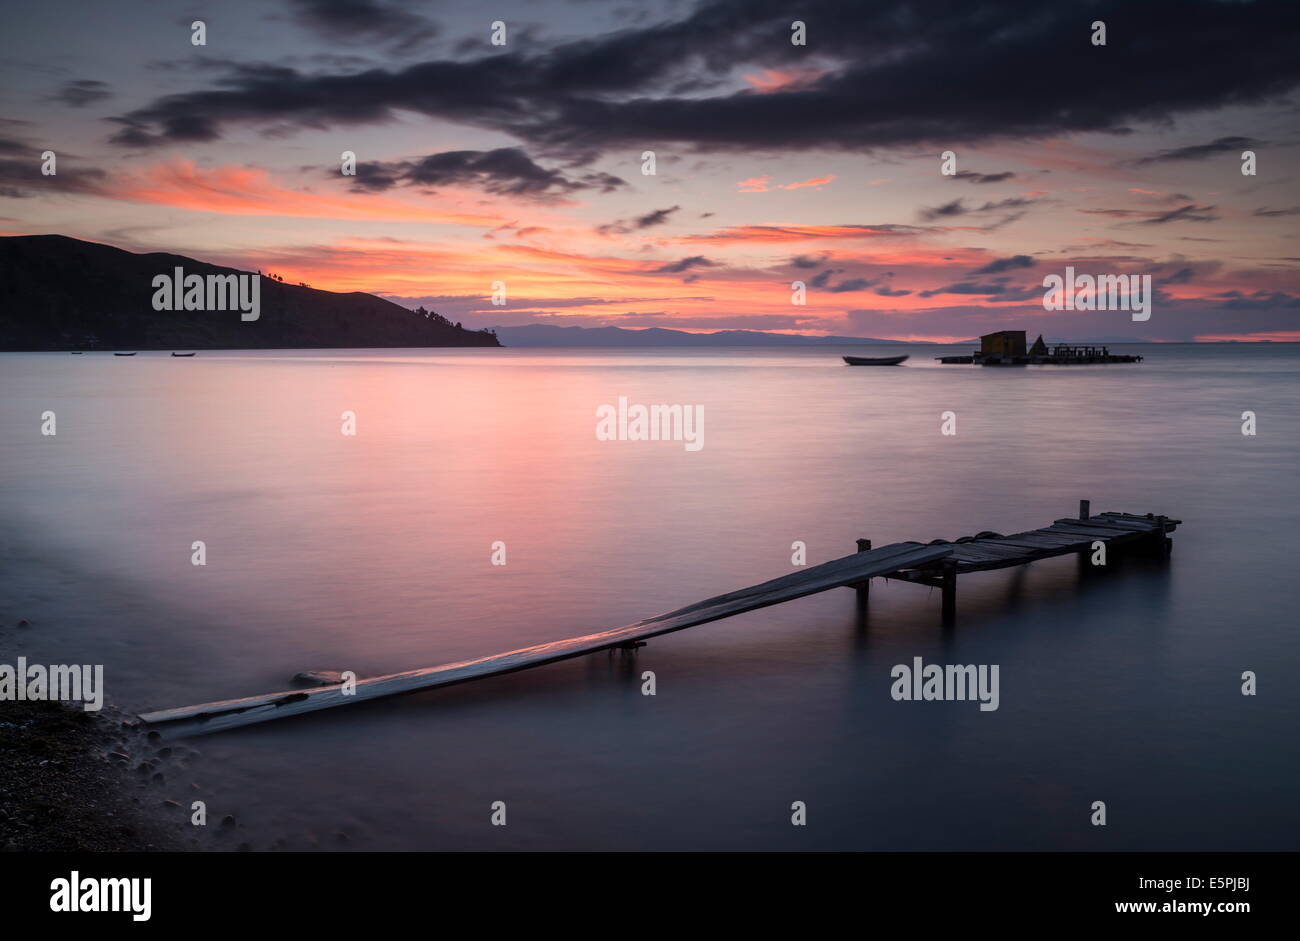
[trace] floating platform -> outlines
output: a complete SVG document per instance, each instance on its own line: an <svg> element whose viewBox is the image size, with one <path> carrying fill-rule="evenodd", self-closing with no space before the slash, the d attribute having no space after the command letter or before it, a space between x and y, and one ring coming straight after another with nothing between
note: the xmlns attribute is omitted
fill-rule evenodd
<svg viewBox="0 0 1300 941"><path fill-rule="evenodd" d="M309 690L292 690L145 713L138 717L140 723L169 738L205 734L378 698L432 689L523 670L605 650L636 650L651 638L840 587L854 587L863 606L868 601L871 578L880 577L942 588L944 624L953 623L957 575L1026 564L1049 557L1090 552L1095 543L1142 546L1164 558L1173 546L1169 536L1181 522L1162 516L1110 512L1091 517L1088 501L1081 501L1079 517L1060 519L1041 529L1005 535L988 531L953 541L901 542L872 550L870 540L859 539L857 553L614 629L439 666L356 680L354 685L336 684Z"/></svg>
<svg viewBox="0 0 1300 941"><path fill-rule="evenodd" d="M997 352L976 351L972 354L935 357L941 364L975 364L987 366L1058 365L1074 365L1128 363L1143 362L1143 356L1134 354L1112 354L1106 346L1073 345L1059 344L1048 350L1041 343L1033 349L1025 351L1022 343L1019 350L1012 352L1003 351Z"/></svg>

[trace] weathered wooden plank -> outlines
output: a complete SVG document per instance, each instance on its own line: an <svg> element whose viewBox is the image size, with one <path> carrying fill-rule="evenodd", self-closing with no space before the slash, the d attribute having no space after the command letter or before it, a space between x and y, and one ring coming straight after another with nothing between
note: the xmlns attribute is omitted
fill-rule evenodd
<svg viewBox="0 0 1300 941"><path fill-rule="evenodd" d="M1006 538L1045 545L1068 545L1079 541L1083 537L1073 534L1059 532L1035 531L1021 534L1014 534Z"/></svg>
<svg viewBox="0 0 1300 941"><path fill-rule="evenodd" d="M1150 533L1155 525L1147 521L1133 521L1116 518L1109 518L1093 517L1086 520L1064 518L1053 521L1057 524L1112 529L1119 529L1127 531Z"/></svg>
<svg viewBox="0 0 1300 941"><path fill-rule="evenodd" d="M1024 548L1034 554L1041 552L1062 552L1077 552L1087 547L1091 539L1078 538L1066 542L1064 538L1056 541L1019 541L1019 539L1001 539L1005 545Z"/></svg>
<svg viewBox="0 0 1300 941"><path fill-rule="evenodd" d="M1090 536L1107 541L1111 539L1122 539L1126 537L1134 537L1148 534L1118 529L1106 529L1098 527L1092 527L1085 525L1073 525L1063 524L1054 524L1046 532L1084 536Z"/></svg>
<svg viewBox="0 0 1300 941"><path fill-rule="evenodd" d="M960 574L967 574L994 570L1002 568L1025 565L1036 560L1040 556L1024 556L1000 559L990 559L983 561L957 561L957 569Z"/></svg>
<svg viewBox="0 0 1300 941"><path fill-rule="evenodd" d="M1154 525L1155 521L1154 515L1141 515L1110 511L1097 515L1109 517L1115 517L1140 522L1144 522ZM1169 519L1168 522L1172 524L1180 524L1182 520Z"/></svg>
<svg viewBox="0 0 1300 941"><path fill-rule="evenodd" d="M1037 543L1047 546L1058 546L1073 545L1085 540L1084 536L1079 534L1072 534L1061 532L1054 532L1046 530L1037 530L1023 533L1013 534L1005 538L1011 540L1024 541L1032 544Z"/></svg>
<svg viewBox="0 0 1300 941"><path fill-rule="evenodd" d="M953 557L961 561L981 562L1011 558L1022 558L1033 554L1033 549L1016 548L998 545L981 540L969 543L953 545Z"/></svg>
<svg viewBox="0 0 1300 941"><path fill-rule="evenodd" d="M622 627L461 662L359 680L352 695L344 696L339 685L306 690L294 690L145 713L138 718L167 737L203 734L377 698L445 686L539 666L654 637L838 587L846 586L905 568L931 564L952 554L951 545L927 546L909 542L857 553Z"/></svg>
<svg viewBox="0 0 1300 941"><path fill-rule="evenodd" d="M1142 525L1137 520L1109 520L1099 516L1093 516L1091 520L1074 520L1067 516L1059 520L1052 520L1052 526L1091 526L1096 529L1117 529L1126 532L1151 532L1151 527Z"/></svg>
<svg viewBox="0 0 1300 941"><path fill-rule="evenodd" d="M1087 544L1087 540L1064 542L1024 542L1006 539L993 541L1001 545L1029 550L1032 555L1045 554L1065 554L1071 551L1077 551L1079 547Z"/></svg>

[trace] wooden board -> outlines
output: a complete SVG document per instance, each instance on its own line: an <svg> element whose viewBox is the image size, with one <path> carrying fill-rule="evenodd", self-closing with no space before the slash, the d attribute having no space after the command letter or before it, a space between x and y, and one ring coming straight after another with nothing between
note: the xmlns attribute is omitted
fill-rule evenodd
<svg viewBox="0 0 1300 941"><path fill-rule="evenodd" d="M1002 540L988 540L993 544L1028 550L1033 554L1046 553L1058 553L1062 554L1076 550L1079 543L1073 542L1054 542L1019 540L1007 538Z"/></svg>
<svg viewBox="0 0 1300 941"><path fill-rule="evenodd" d="M1116 518L1120 520L1133 521L1148 524L1154 528L1158 522L1151 514L1141 515L1108 511L1096 516ZM1181 520L1166 517L1166 523L1171 529L1182 523Z"/></svg>
<svg viewBox="0 0 1300 941"><path fill-rule="evenodd" d="M1117 529L1108 529L1083 525L1055 524L1045 532L1106 540L1138 537L1149 534Z"/></svg>
<svg viewBox="0 0 1300 941"><path fill-rule="evenodd" d="M973 562L978 563L1024 557L1032 555L1036 551L1032 548L1018 548L1000 545L983 540L979 540L975 542L953 545L953 557L961 562Z"/></svg>
<svg viewBox="0 0 1300 941"><path fill-rule="evenodd" d="M1156 526L1148 521L1137 521L1114 518L1091 517L1086 520L1065 518L1056 520L1055 524L1070 526L1078 526L1100 528L1133 532L1150 533Z"/></svg>
<svg viewBox="0 0 1300 941"><path fill-rule="evenodd" d="M464 661L356 681L355 694L344 696L339 685L306 690L293 690L146 713L138 718L167 737L203 734L382 697L440 687L539 666L650 638L831 589L859 583L900 569L931 564L952 554L950 545L930 546L907 541L851 555L618 628Z"/></svg>
<svg viewBox="0 0 1300 941"><path fill-rule="evenodd" d="M1062 548L1075 545L1085 541L1085 537L1060 533L1030 532L1006 536L1004 542L1023 543L1036 548Z"/></svg>

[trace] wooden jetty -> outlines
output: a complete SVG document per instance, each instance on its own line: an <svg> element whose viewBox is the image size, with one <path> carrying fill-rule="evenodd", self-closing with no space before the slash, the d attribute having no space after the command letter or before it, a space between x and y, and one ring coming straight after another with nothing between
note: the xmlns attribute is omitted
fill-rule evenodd
<svg viewBox="0 0 1300 941"><path fill-rule="evenodd" d="M1182 521L1162 516L1108 512L1095 516L1090 514L1090 501L1080 501L1079 517L1058 519L1048 527L1007 535L987 531L953 541L935 540L930 545L949 545L952 553L938 562L887 573L881 577L940 588L943 592L942 611L944 622L951 624L955 617L956 575L1006 568L1061 555L1090 553L1095 542L1118 547L1137 546L1157 555L1166 556L1173 550L1170 535ZM865 600L870 584L858 586L860 597ZM858 540L859 550L870 549L870 540Z"/></svg>
<svg viewBox="0 0 1300 941"><path fill-rule="evenodd" d="M988 531L953 541L903 542L873 549L869 540L859 539L857 553L621 627L470 660L399 673L356 680L350 692L341 684L220 701L141 714L138 722L168 738L205 734L372 699L442 687L531 668L605 650L635 650L651 638L840 587L856 588L861 605L869 598L870 578L881 577L941 588L944 624L954 621L957 575L1026 564L1058 555L1090 552L1094 542L1123 546L1136 544L1164 557L1172 549L1170 535L1181 521L1159 516L1108 512L1091 517L1087 501L1081 501L1079 517L1059 519L1047 527L1006 536Z"/></svg>

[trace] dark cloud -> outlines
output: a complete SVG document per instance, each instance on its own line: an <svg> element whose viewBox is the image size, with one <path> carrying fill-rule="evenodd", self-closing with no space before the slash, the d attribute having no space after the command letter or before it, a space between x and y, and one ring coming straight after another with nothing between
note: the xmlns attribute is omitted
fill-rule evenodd
<svg viewBox="0 0 1300 941"><path fill-rule="evenodd" d="M97 168L81 166L75 154L56 152L55 174L46 176L42 173L43 151L20 137L2 137L0 141L0 198L25 198L53 193L98 193L107 173ZM0 125L18 128L23 122L0 120Z"/></svg>
<svg viewBox="0 0 1300 941"><path fill-rule="evenodd" d="M922 219L930 220L961 215L969 211L964 206L962 199L957 199L937 207L922 207L917 213Z"/></svg>
<svg viewBox="0 0 1300 941"><path fill-rule="evenodd" d="M1162 285L1185 284L1191 282L1194 277L1194 270L1190 267L1185 267L1179 269L1172 274L1167 276L1158 277L1154 280L1154 284L1164 286Z"/></svg>
<svg viewBox="0 0 1300 941"><path fill-rule="evenodd" d="M820 238L837 238L860 237L864 238L885 237L905 238L929 232L930 228L899 224L838 224L826 226L770 225L747 225L727 227L708 234L689 236L690 240L699 241L721 240L728 241L738 238L753 238L759 241L776 241L786 238L793 241Z"/></svg>
<svg viewBox="0 0 1300 941"><path fill-rule="evenodd" d="M22 155L34 152L30 145L17 139L4 137L0 137L0 155Z"/></svg>
<svg viewBox="0 0 1300 941"><path fill-rule="evenodd" d="M1291 207L1276 209L1270 209L1266 207L1262 207L1254 211L1253 215L1263 217L1272 217L1296 215L1300 215L1300 205Z"/></svg>
<svg viewBox="0 0 1300 941"><path fill-rule="evenodd" d="M703 256L690 256L675 262L669 263L659 268L653 270L653 273L681 273L697 267L715 267L718 263Z"/></svg>
<svg viewBox="0 0 1300 941"><path fill-rule="evenodd" d="M1235 290L1231 290L1213 296L1228 300L1221 306L1234 310L1268 310L1280 308L1285 309L1300 308L1300 297L1283 292L1272 292L1261 290L1248 294Z"/></svg>
<svg viewBox="0 0 1300 941"><path fill-rule="evenodd" d="M818 267L825 262L825 258L813 258L802 255L798 255L791 258L789 264L795 268L804 269L812 269Z"/></svg>
<svg viewBox="0 0 1300 941"><path fill-rule="evenodd" d="M935 289L920 292L918 297L927 298L942 294L975 295L995 297L998 301L1019 301L1042 296L1042 287L1009 285L1004 279L996 279L988 283L968 282L959 282Z"/></svg>
<svg viewBox="0 0 1300 941"><path fill-rule="evenodd" d="M369 0L289 0L292 19L332 42L349 43L373 42L389 47L394 51L408 51L433 38L437 33L436 27L425 19L397 5Z"/></svg>
<svg viewBox="0 0 1300 941"><path fill-rule="evenodd" d="M1014 269L1032 267L1036 264L1032 258L1026 255L1016 255L1010 257L997 259L985 265L970 272L970 275L995 274Z"/></svg>
<svg viewBox="0 0 1300 941"><path fill-rule="evenodd" d="M608 193L625 182L609 174L588 172L571 179L559 170L542 168L520 148L500 148L489 151L453 151L430 155L411 161L358 163L353 181L354 188L371 192L380 192L398 185L470 185L492 193L537 198L550 198L583 189L596 189Z"/></svg>
<svg viewBox="0 0 1300 941"><path fill-rule="evenodd" d="M1230 152L1239 157L1242 150L1258 148L1266 142L1242 136L1225 136L1205 144L1195 145L1161 151L1134 161L1137 166L1163 162L1197 160Z"/></svg>
<svg viewBox="0 0 1300 941"><path fill-rule="evenodd" d="M843 269L827 268L810 279L807 283L809 287L826 290L830 293L848 293L864 290L879 283L880 279L852 278L844 280L836 284L831 284L831 280L834 275L844 273Z"/></svg>
<svg viewBox="0 0 1300 941"><path fill-rule="evenodd" d="M872 280L861 278L856 278L852 279L847 279L829 288L829 293L845 293L861 291L876 284L878 280Z"/></svg>
<svg viewBox="0 0 1300 941"><path fill-rule="evenodd" d="M107 83L96 80L78 80L65 83L52 97L56 100L73 107L82 107L92 103L113 97L113 93Z"/></svg>
<svg viewBox="0 0 1300 941"><path fill-rule="evenodd" d="M786 0L705 0L680 19L551 46L532 45L467 60L426 61L405 68L310 74L279 66L234 67L207 89L167 95L120 117L115 142L130 146L215 140L228 126L247 123L319 128L390 122L401 110L511 134L543 154L587 162L609 149L641 149L647 140L702 151L854 150L1052 136L1073 132L1127 132L1132 124L1274 99L1300 83L1294 37L1300 29L1300 5L1290 0L1226 3L1215 0L1097 0L1082 11L1074 4L1041 5L1029 16L1020 0L990 0L978 4L925 0L864 8L834 0L801 0L797 16L808 22L818 61L827 69L814 86L763 95L735 89L738 69L807 65L808 49L788 43L791 10ZM392 7L300 3L296 9L316 24L338 29L348 10ZM1082 19L1122 23L1103 48L1080 40ZM1242 68L1241 49L1249 49L1250 67ZM673 92L684 82L690 93Z"/></svg>
<svg viewBox="0 0 1300 941"><path fill-rule="evenodd" d="M681 208L676 205L666 209L655 210L636 219L635 224L638 229L642 229L661 224L666 221L672 213L677 211Z"/></svg>
<svg viewBox="0 0 1300 941"><path fill-rule="evenodd" d="M1123 209L1100 209L1080 208L1075 211L1088 214L1105 215L1120 218L1125 218L1141 216L1149 214L1141 210Z"/></svg>
<svg viewBox="0 0 1300 941"><path fill-rule="evenodd" d="M990 174L983 174L971 171L962 170L952 175L953 179L966 181L979 184L988 184L1002 182L1017 176L1013 171L1007 171Z"/></svg>
<svg viewBox="0 0 1300 941"><path fill-rule="evenodd" d="M617 220L597 227L596 231L603 235L626 234L633 231L652 227L664 223L672 213L679 211L680 206L673 206L665 209L655 210L631 220Z"/></svg>
<svg viewBox="0 0 1300 941"><path fill-rule="evenodd" d="M1217 207L1211 206L1197 206L1189 204L1176 209L1145 219L1136 224L1147 225L1156 225L1182 221L1209 222L1218 220L1220 217L1211 212Z"/></svg>
<svg viewBox="0 0 1300 941"><path fill-rule="evenodd" d="M1033 205L1033 200L1016 197L986 202L981 206L966 206L963 199L957 199L937 207L923 207L917 212L920 218L929 221L966 215L1012 210ZM1018 214L1013 218L1019 218Z"/></svg>

